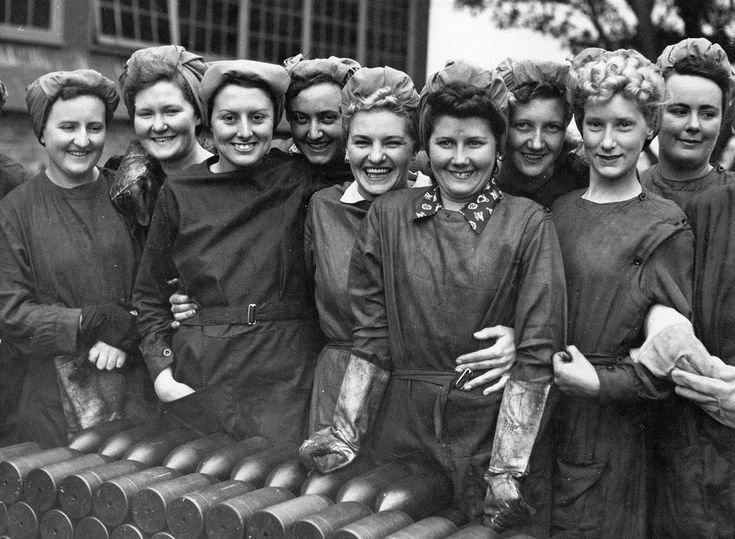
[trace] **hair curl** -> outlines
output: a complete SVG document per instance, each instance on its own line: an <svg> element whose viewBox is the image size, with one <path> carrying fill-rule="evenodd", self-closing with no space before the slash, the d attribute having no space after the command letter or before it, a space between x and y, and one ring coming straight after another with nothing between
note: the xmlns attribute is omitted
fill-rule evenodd
<svg viewBox="0 0 735 539"><path fill-rule="evenodd" d="M428 94L422 110L419 127L420 137L425 149L429 149L429 140L438 119L443 116L449 116L457 118L465 118L478 117L487 121L496 140L498 152L502 152L502 147L507 131L507 119L496 107L489 93L483 89L468 83L454 83Z"/></svg>
<svg viewBox="0 0 735 539"><path fill-rule="evenodd" d="M620 49L612 52L606 51L598 57L590 59L575 69L575 80L573 88L573 110L577 124L581 128L584 115L584 105L589 101L604 104L616 95L620 95L635 102L644 116L649 127L655 128L660 116L661 107L665 100L665 83L658 68L638 52L630 49Z"/></svg>
<svg viewBox="0 0 735 539"><path fill-rule="evenodd" d="M351 102L347 109L342 111L343 125L343 132L346 139L348 137L353 117L360 112L365 112L377 110L383 110L394 113L404 119L406 127L406 131L410 138L414 143L414 147L418 150L418 127L419 123L418 118L418 109L415 107L408 107L396 96L392 92L390 88L386 86L377 90L365 98L359 98Z"/></svg>

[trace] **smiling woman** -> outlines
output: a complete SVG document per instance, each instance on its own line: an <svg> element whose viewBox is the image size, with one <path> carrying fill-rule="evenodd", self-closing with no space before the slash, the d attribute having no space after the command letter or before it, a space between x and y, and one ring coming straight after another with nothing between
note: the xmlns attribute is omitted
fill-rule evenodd
<svg viewBox="0 0 735 539"><path fill-rule="evenodd" d="M323 184L318 181L307 162L268 148L283 110L283 97L289 82L287 71L278 65L242 60L212 63L203 78L198 93L211 126L218 155L173 176L162 187L136 282L135 297L143 340L141 347L159 398L166 403L189 397L200 406L192 414L203 429L224 429L241 437L259 435L273 442L301 441L305 435L309 398L318 343L318 329L303 262L303 218L306 199ZM182 291L198 305L197 313L183 321L175 333L171 328L166 280L177 274Z"/></svg>
<svg viewBox="0 0 735 539"><path fill-rule="evenodd" d="M96 166L104 145L107 127L119 100L113 83L91 69L46 74L29 86L26 99L35 133L48 152L49 164L43 173L13 190L0 204L0 328L5 343L19 353L28 365L19 411L16 437L19 441L34 440L48 447L64 445L71 433L104 421L121 418L130 412L128 405L143 406L140 364L135 369L138 343L135 318L128 307L139 252L139 248L107 197L112 180L111 173Z"/></svg>
<svg viewBox="0 0 735 539"><path fill-rule="evenodd" d="M704 38L687 39L666 48L656 63L662 70L670 97L664 107L659 135L659 162L641 175L641 184L650 191L672 200L682 207L694 196L712 187L729 184L735 181L735 173L728 171L710 162L723 121L728 115L735 75L725 52L719 45L710 42Z"/></svg>

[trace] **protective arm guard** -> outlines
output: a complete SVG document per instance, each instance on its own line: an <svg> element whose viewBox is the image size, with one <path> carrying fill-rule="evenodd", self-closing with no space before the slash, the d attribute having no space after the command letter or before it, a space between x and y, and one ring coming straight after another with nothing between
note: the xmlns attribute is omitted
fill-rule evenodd
<svg viewBox="0 0 735 539"><path fill-rule="evenodd" d="M326 473L345 467L357 457L363 439L380 405L390 377L390 372L356 356L351 355L342 383L333 418L332 425L315 433L303 443L300 449L300 458L306 467Z"/></svg>
<svg viewBox="0 0 735 539"><path fill-rule="evenodd" d="M551 385L549 383L520 381L510 379L506 385L497 422L491 457L488 468L484 475L488 488L484 504L485 524L496 531L503 531L523 522L536 511L524 501L520 493L519 479L526 475L529 461L541 423L546 402Z"/></svg>

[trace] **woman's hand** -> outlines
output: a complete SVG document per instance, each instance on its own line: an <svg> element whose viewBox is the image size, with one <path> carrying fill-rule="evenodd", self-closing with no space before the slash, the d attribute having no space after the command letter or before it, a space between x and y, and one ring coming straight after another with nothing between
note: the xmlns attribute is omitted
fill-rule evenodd
<svg viewBox="0 0 735 539"><path fill-rule="evenodd" d="M187 295L178 291L172 294L169 299L171 306L171 311L174 316L174 320L171 324L171 329L178 329L180 326L180 322L194 316L199 306Z"/></svg>
<svg viewBox="0 0 735 539"><path fill-rule="evenodd" d="M715 419L728 427L735 428L735 367L727 365L718 358L713 358L722 363L722 367L717 371L717 378L703 376L678 369L674 369L671 374L673 380L677 385L675 389L677 394L692 401L697 404L706 412Z"/></svg>
<svg viewBox="0 0 735 539"><path fill-rule="evenodd" d="M101 341L97 341L90 349L88 354L88 358L90 362L96 365L97 369L102 370L112 370L116 368L121 368L125 363L127 356L126 352Z"/></svg>
<svg viewBox="0 0 735 539"><path fill-rule="evenodd" d="M154 389L159 399L163 402L170 402L188 396L196 391L186 384L176 381L173 377L172 369L170 367L163 370L156 378L154 382Z"/></svg>
<svg viewBox="0 0 735 539"><path fill-rule="evenodd" d="M575 396L593 397L598 397L600 392L600 380L594 367L587 359L574 345L566 347L566 354L563 352L558 352L553 356L554 382L560 389L563 393ZM566 360L569 356L572 360Z"/></svg>
<svg viewBox="0 0 735 539"><path fill-rule="evenodd" d="M487 348L459 356L456 360L457 366L454 370L461 372L468 368L476 372L485 371L480 375L469 381L462 387L466 391L487 384L488 386L483 391L484 396L497 391L502 391L509 377L509 372L516 360L515 335L513 328L499 325L480 330L473 334L474 338L480 340L496 339L494 343Z"/></svg>

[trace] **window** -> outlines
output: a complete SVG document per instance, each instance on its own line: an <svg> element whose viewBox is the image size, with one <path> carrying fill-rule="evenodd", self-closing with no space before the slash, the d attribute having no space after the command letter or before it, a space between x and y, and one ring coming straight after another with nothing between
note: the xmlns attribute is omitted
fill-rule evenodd
<svg viewBox="0 0 735 539"><path fill-rule="evenodd" d="M407 63L409 32L409 26L410 0L371 0L368 5L367 30L366 65L382 66L387 65L404 71L408 69Z"/></svg>
<svg viewBox="0 0 735 539"><path fill-rule="evenodd" d="M358 36L359 0L348 0L339 2L315 2L312 24L312 39L310 56L314 58L332 56L348 57L356 59L358 55Z"/></svg>
<svg viewBox="0 0 735 539"><path fill-rule="evenodd" d="M254 59L276 63L280 63L287 58L301 52L302 44L303 0L250 0L249 38L248 57Z"/></svg>
<svg viewBox="0 0 735 539"><path fill-rule="evenodd" d="M61 42L61 10L57 3L50 0L0 0L0 37L16 40L42 41Z"/></svg>
<svg viewBox="0 0 735 539"><path fill-rule="evenodd" d="M238 27L240 4L239 0L96 0L97 33L100 43L130 46L134 48L150 46L158 44L181 44L189 50L211 56L233 57L237 55Z"/></svg>

